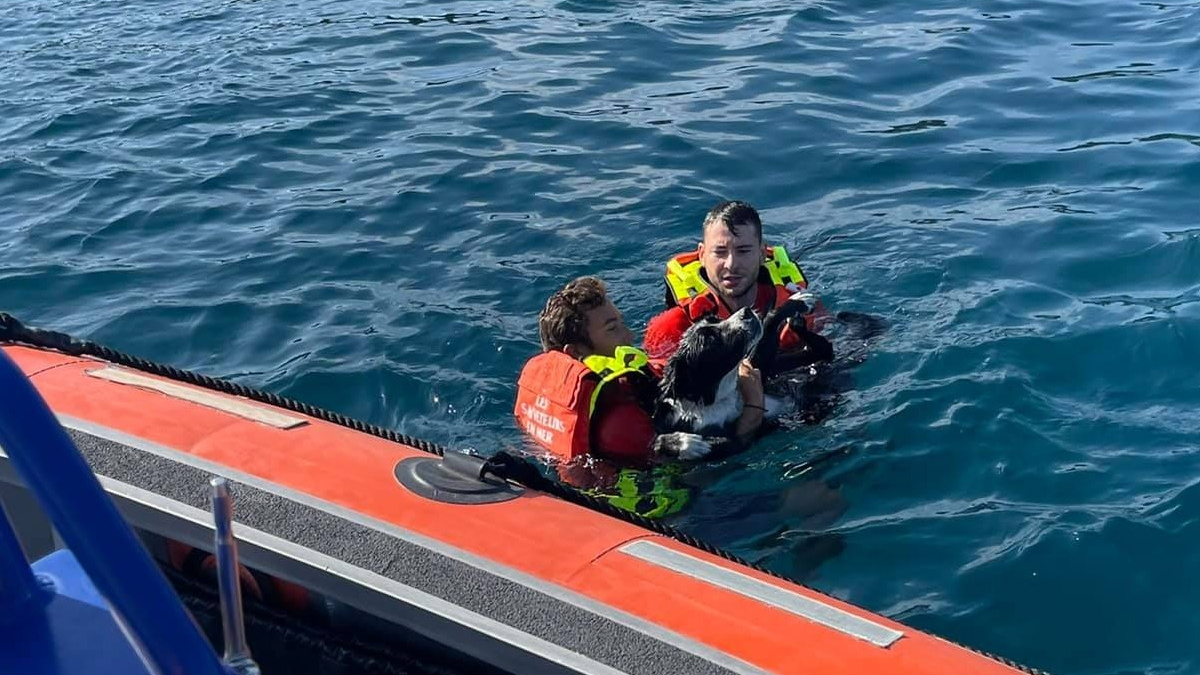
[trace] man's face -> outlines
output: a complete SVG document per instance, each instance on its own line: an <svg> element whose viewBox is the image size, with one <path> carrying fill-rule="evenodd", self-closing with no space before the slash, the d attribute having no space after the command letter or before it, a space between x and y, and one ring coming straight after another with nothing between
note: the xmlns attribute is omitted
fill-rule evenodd
<svg viewBox="0 0 1200 675"><path fill-rule="evenodd" d="M709 281L714 289L731 308L736 309L753 303L753 293L759 269L764 260L764 251L761 238L751 225L738 226L736 235L723 223L715 223L704 229L704 238L700 246L700 259Z"/></svg>
<svg viewBox="0 0 1200 675"><path fill-rule="evenodd" d="M614 355L617 347L633 345L634 337L632 332L625 324L622 316L611 300L606 299L605 303L587 312L586 317L588 337L591 343L591 352L597 354L610 357Z"/></svg>

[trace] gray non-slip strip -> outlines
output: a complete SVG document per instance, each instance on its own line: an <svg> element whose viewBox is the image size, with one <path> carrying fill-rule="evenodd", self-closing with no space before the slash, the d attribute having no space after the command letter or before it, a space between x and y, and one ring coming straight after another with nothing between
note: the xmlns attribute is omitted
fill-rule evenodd
<svg viewBox="0 0 1200 675"><path fill-rule="evenodd" d="M385 596L392 599L390 611L395 612L403 605L418 608L424 614L410 627L417 633L444 638L440 642L458 644L449 634L461 635L462 628L472 633L461 646L463 651L488 663L504 665L505 669L515 673L545 670L559 675L558 665L570 672L585 675L629 675L572 651L466 609L437 597L287 541L240 523L235 526L242 550L254 555L257 550L273 554L267 564L286 566L303 579L311 575L297 569L319 570L327 575L354 583L349 592L358 595ZM137 513L134 518L144 520L146 511L163 517L148 519L159 522L159 527L149 526L150 531L166 529L186 537L187 524L212 532L212 514L105 476L97 476L105 489L125 507L126 513ZM488 645L480 636L496 639L503 645L498 648ZM525 655L533 655L538 661L521 661ZM410 622L414 619L410 608L405 614ZM334 583L345 594L347 587ZM332 596L344 597L335 591Z"/></svg>
<svg viewBox="0 0 1200 675"><path fill-rule="evenodd" d="M888 647L903 636L902 632L856 615L816 599L780 588L750 576L674 550L650 541L640 540L624 545L619 549L622 553L762 602L880 647Z"/></svg>
<svg viewBox="0 0 1200 675"><path fill-rule="evenodd" d="M237 476L230 476L236 501L237 522L406 585L634 675L672 673L707 674L757 673L761 671L724 654L731 669L587 610L389 534L236 480ZM67 426L68 432L95 472L199 509L208 509L210 472Z"/></svg>

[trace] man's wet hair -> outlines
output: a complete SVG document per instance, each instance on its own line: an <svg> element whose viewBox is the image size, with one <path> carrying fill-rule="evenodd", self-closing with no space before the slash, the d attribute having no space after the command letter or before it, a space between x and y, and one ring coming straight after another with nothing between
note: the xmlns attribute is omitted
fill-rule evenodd
<svg viewBox="0 0 1200 675"><path fill-rule="evenodd" d="M751 227L757 236L758 240L762 242L762 223L759 215L755 208L748 203L741 201L727 201L718 204L709 211L703 223L702 235L708 231L709 227L718 224L724 224L734 236L738 236L738 229L742 227Z"/></svg>
<svg viewBox="0 0 1200 675"><path fill-rule="evenodd" d="M593 345L588 337L587 326L587 312L603 305L607 299L605 284L599 278L592 276L585 276L572 280L549 297L539 317L539 336L544 351L562 351L569 344L581 344L591 348Z"/></svg>

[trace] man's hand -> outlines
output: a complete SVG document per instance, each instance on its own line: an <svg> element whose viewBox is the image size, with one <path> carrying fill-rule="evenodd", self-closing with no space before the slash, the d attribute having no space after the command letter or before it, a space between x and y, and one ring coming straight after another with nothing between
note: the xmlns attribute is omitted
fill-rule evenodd
<svg viewBox="0 0 1200 675"><path fill-rule="evenodd" d="M738 386L744 403L749 405L763 407L764 395L761 371L753 366L749 360L743 360L739 363L738 376Z"/></svg>
<svg viewBox="0 0 1200 675"><path fill-rule="evenodd" d="M750 364L749 360L743 360L739 365L739 374L738 385L744 406L735 427L735 434L740 439L746 439L757 430L763 422L765 414L765 399L761 371Z"/></svg>

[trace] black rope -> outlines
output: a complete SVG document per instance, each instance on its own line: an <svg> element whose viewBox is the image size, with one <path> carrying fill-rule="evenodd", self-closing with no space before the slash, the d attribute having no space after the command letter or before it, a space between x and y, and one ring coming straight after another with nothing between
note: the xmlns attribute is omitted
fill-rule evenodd
<svg viewBox="0 0 1200 675"><path fill-rule="evenodd" d="M0 311L0 343L14 342L61 352L73 356L91 356L148 373L265 403L441 456L449 450L443 446L272 393L128 355L91 341L78 339L64 333L28 327L9 314ZM485 469L496 476L641 527L729 561L816 592L821 591L689 535L668 524L616 507L604 498L548 478L529 460L500 450L486 461ZM1031 675L1050 674L971 647L958 645ZM839 452L814 460L819 463Z"/></svg>
<svg viewBox="0 0 1200 675"><path fill-rule="evenodd" d="M61 352L73 356L91 356L148 373L265 403L353 429L441 456L446 452L444 447L305 403L239 384L153 362L123 353L94 342L78 339L64 333L28 327L9 314L0 312L0 342L16 342Z"/></svg>

